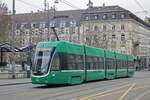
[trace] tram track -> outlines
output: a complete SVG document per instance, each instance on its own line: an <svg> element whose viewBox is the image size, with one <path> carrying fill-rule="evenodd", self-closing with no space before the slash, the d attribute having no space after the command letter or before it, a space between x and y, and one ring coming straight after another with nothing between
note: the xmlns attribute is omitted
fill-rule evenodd
<svg viewBox="0 0 150 100"><path fill-rule="evenodd" d="M135 73L135 77L131 78L126 78L120 79L99 81L83 83L84 84L70 86L66 85L51 86L37 85L28 84L22 85L10 86L0 87L0 99L5 100L16 100L16 99L16 97L21 99L17 99L18 100L77 100L83 97L94 94L109 90L115 88L116 88L127 85L129 86L124 89L107 93L96 96L100 98L107 97L108 97L112 95L118 95L118 94L122 95L129 87L134 82L139 86L137 90L143 89L149 88L148 83L149 85L150 81L149 74L145 74L138 72L137 76ZM136 90L134 87L132 91ZM148 87L142 87L142 85Z"/></svg>
<svg viewBox="0 0 150 100"><path fill-rule="evenodd" d="M66 92L63 91L65 90L59 91L61 93L57 94L54 94L56 93L50 94L52 95L47 97L41 98L45 100L52 98L54 99L55 98L59 98L65 95L72 94L76 94L77 93L79 94L74 98L77 98L78 96L78 98L83 96L86 95L92 94L96 92L103 91L113 87L117 87L123 85L128 84L128 82L124 82L116 85L116 82L114 82L114 83L109 86L111 87L108 87L108 83L106 86L105 82L103 85L101 84L98 85L93 87L93 86L89 88L90 87L87 88L86 86L84 90L83 88L83 85L85 84L81 85L82 88L81 88L78 87L77 89L75 88L74 87L72 91L70 91L72 89L69 89L70 90ZM84 94L82 93L85 91L90 91L88 93ZM48 94L50 93L47 93L44 95ZM82 94L79 95L80 92ZM75 86L70 86L73 87ZM112 81L114 81L113 79Z"/></svg>

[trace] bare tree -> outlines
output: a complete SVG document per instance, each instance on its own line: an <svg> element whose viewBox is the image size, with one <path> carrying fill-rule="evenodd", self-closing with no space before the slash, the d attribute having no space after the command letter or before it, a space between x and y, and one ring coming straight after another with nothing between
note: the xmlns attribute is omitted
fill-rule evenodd
<svg viewBox="0 0 150 100"><path fill-rule="evenodd" d="M8 26L9 24L8 25L10 17L8 14L8 9L7 4L2 2L1 0L0 3L0 42L8 42L8 38L9 30Z"/></svg>

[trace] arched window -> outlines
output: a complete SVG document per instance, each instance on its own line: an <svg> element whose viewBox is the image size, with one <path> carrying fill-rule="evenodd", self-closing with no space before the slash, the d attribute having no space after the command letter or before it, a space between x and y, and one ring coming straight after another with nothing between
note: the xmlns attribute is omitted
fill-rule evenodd
<svg viewBox="0 0 150 100"><path fill-rule="evenodd" d="M107 14L104 14L102 18L105 20L107 19Z"/></svg>
<svg viewBox="0 0 150 100"><path fill-rule="evenodd" d="M124 25L121 25L121 30L124 30Z"/></svg>
<svg viewBox="0 0 150 100"><path fill-rule="evenodd" d="M112 37L112 41L116 41L116 35L113 34Z"/></svg>
<svg viewBox="0 0 150 100"><path fill-rule="evenodd" d="M120 49L121 54L122 53L126 53L126 47L125 46L121 46Z"/></svg>
<svg viewBox="0 0 150 100"><path fill-rule="evenodd" d="M106 31L106 25L103 25L103 31Z"/></svg>
<svg viewBox="0 0 150 100"><path fill-rule="evenodd" d="M115 25L112 25L112 29L114 32L115 28Z"/></svg>
<svg viewBox="0 0 150 100"><path fill-rule="evenodd" d="M111 51L116 51L116 46L111 46Z"/></svg>
<svg viewBox="0 0 150 100"><path fill-rule="evenodd" d="M106 35L104 33L103 37L103 41L106 41Z"/></svg>
<svg viewBox="0 0 150 100"><path fill-rule="evenodd" d="M116 18L116 14L112 14L112 19L115 19Z"/></svg>
<svg viewBox="0 0 150 100"><path fill-rule="evenodd" d="M121 41L125 41L125 34L121 34Z"/></svg>
<svg viewBox="0 0 150 100"><path fill-rule="evenodd" d="M98 32L98 26L94 26L94 32Z"/></svg>
<svg viewBox="0 0 150 100"><path fill-rule="evenodd" d="M98 19L98 15L95 15L94 18L96 21Z"/></svg>
<svg viewBox="0 0 150 100"><path fill-rule="evenodd" d="M121 19L124 19L125 18L125 14L123 13L120 15Z"/></svg>

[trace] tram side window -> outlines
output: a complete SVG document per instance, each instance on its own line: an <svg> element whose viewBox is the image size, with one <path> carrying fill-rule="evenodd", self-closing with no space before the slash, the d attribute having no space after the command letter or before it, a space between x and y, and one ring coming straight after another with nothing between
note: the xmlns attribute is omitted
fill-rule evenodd
<svg viewBox="0 0 150 100"><path fill-rule="evenodd" d="M106 66L108 70L109 68L109 58L106 58Z"/></svg>
<svg viewBox="0 0 150 100"><path fill-rule="evenodd" d="M121 68L122 65L121 60L117 60L117 69L121 69L122 67Z"/></svg>
<svg viewBox="0 0 150 100"><path fill-rule="evenodd" d="M104 59L99 57L87 56L86 59L86 65L88 70L93 70L100 69L104 69Z"/></svg>
<svg viewBox="0 0 150 100"><path fill-rule="evenodd" d="M110 58L106 58L106 61L107 69L114 69L115 67L115 60Z"/></svg>
<svg viewBox="0 0 150 100"><path fill-rule="evenodd" d="M68 70L68 64L67 57L67 53L59 53L60 58L60 62L61 70Z"/></svg>
<svg viewBox="0 0 150 100"><path fill-rule="evenodd" d="M111 59L113 60L111 61L113 69L115 69L116 68L116 64L115 59Z"/></svg>
<svg viewBox="0 0 150 100"><path fill-rule="evenodd" d="M126 69L127 65L125 64L127 64L125 60L117 60L117 66L118 64L117 68L120 69Z"/></svg>
<svg viewBox="0 0 150 100"><path fill-rule="evenodd" d="M93 57L93 69L97 69L97 57Z"/></svg>
<svg viewBox="0 0 150 100"><path fill-rule="evenodd" d="M128 68L130 69L134 69L134 62L132 61L128 61Z"/></svg>
<svg viewBox="0 0 150 100"><path fill-rule="evenodd" d="M71 54L67 54L67 64L68 70L79 70L84 69L83 62L83 56L81 55Z"/></svg>
<svg viewBox="0 0 150 100"><path fill-rule="evenodd" d="M122 65L123 69L126 69L127 67L127 63L124 59Z"/></svg>
<svg viewBox="0 0 150 100"><path fill-rule="evenodd" d="M87 69L94 69L93 62L93 57L87 56L86 63L87 61Z"/></svg>
<svg viewBox="0 0 150 100"><path fill-rule="evenodd" d="M51 71L59 71L60 69L60 60L58 52L56 55L55 53L52 63Z"/></svg>
<svg viewBox="0 0 150 100"><path fill-rule="evenodd" d="M68 70L72 70L76 69L75 66L76 68L75 59L75 55L71 54L67 54L68 67L67 65L68 69Z"/></svg>
<svg viewBox="0 0 150 100"><path fill-rule="evenodd" d="M99 57L98 60L99 60L98 64L99 62L99 69L104 69L104 58Z"/></svg>
<svg viewBox="0 0 150 100"><path fill-rule="evenodd" d="M75 62L77 67L77 71L78 70L84 69L83 62L83 56L81 55L76 55L76 59Z"/></svg>

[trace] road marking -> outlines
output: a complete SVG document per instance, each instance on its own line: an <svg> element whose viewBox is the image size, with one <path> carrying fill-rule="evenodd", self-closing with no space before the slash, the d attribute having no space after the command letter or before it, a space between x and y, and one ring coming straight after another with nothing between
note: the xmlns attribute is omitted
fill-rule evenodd
<svg viewBox="0 0 150 100"><path fill-rule="evenodd" d="M83 97L77 100L88 100L93 97L104 94L105 93L106 93L116 90L129 86L131 85L129 84L125 85L121 86L122 87L115 88L108 90L98 93L88 96Z"/></svg>
<svg viewBox="0 0 150 100"><path fill-rule="evenodd" d="M133 83L131 86L131 87L128 88L124 93L118 100L123 100L123 99L128 93L129 92L131 91L136 84L137 83Z"/></svg>
<svg viewBox="0 0 150 100"><path fill-rule="evenodd" d="M93 98L97 98L98 97L99 98L110 95L115 94L116 94L127 91L128 90L121 90L119 91L113 92L105 94L101 92L98 94L101 96L98 96L98 95L94 97L95 96L92 96L88 98L84 98L84 97L80 99L77 100L88 100L93 97ZM133 88L133 90L131 91L143 88L150 87L150 85L145 85L147 86L136 87L138 88ZM114 88L114 90L115 90L115 89ZM116 90L117 90L117 89L116 88ZM110 90L109 89L109 91L110 91ZM104 92L105 92L105 91L104 90Z"/></svg>
<svg viewBox="0 0 150 100"><path fill-rule="evenodd" d="M143 97L147 94L150 93L150 90L147 91L134 98L132 99L135 100L141 100L139 99Z"/></svg>
<svg viewBox="0 0 150 100"><path fill-rule="evenodd" d="M99 98L110 95L115 94L117 94L125 91L126 90L122 90L114 92L113 92L102 95L95 97L92 98Z"/></svg>
<svg viewBox="0 0 150 100"><path fill-rule="evenodd" d="M114 94L119 94L117 93L125 92L125 90L122 90L118 91L111 93L106 94L98 96L99 98L102 97ZM150 85L146 85L148 86L142 86L137 88L133 88L133 90L131 91L143 88L150 87Z"/></svg>

